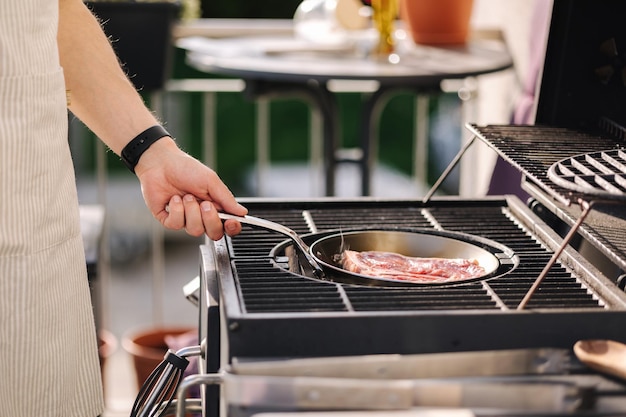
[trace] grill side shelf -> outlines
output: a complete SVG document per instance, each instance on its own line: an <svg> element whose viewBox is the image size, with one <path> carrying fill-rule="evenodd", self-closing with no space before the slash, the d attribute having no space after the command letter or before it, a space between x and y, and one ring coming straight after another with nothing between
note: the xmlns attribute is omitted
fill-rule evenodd
<svg viewBox="0 0 626 417"><path fill-rule="evenodd" d="M497 152L502 158L516 168L529 180L536 184L542 191L547 193L553 198L563 204L568 205L581 199L586 200L586 195L567 189L556 184L549 178L548 171L553 164L575 155L593 152L599 152L623 147L624 143L616 139L574 130L569 128L533 125L496 125L478 126L474 124L467 124L467 129L475 136Z"/></svg>

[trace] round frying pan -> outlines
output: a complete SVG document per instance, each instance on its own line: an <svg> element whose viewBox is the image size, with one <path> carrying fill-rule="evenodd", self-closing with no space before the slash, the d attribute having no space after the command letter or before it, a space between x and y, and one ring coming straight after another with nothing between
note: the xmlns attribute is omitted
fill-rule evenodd
<svg viewBox="0 0 626 417"><path fill-rule="evenodd" d="M514 253L504 246L480 237L456 232L426 229L394 230L369 229L342 231L305 236L310 245L293 230L281 224L251 216L236 216L219 212L220 219L235 219L249 226L275 231L289 237L297 247L307 263L311 265L314 274L319 278L333 280L336 276L343 282L365 285L384 286L433 285L450 284L450 282L416 282L390 279L360 274L344 270L337 256L347 249L358 251L377 251L390 252L412 257L464 259L476 259L486 273L470 280L484 279L495 274L501 264L501 260L514 259ZM451 283L467 282L457 280Z"/></svg>
<svg viewBox="0 0 626 417"><path fill-rule="evenodd" d="M310 251L326 272L330 270L339 275L344 282L361 284L365 282L369 285L390 285L423 284L427 285L465 282L471 279L456 280L448 282L443 281L429 282L415 282L396 279L377 277L347 271L342 266L340 258L336 255L348 249L359 252L370 251L378 251L396 253L409 257L432 258L465 259L476 259L484 270L484 274L470 280L483 279L494 274L500 266L500 261L494 254L484 248L483 241L478 237L452 232L437 231L429 229L395 230L378 230L367 230L347 231L333 234L317 239L310 247Z"/></svg>

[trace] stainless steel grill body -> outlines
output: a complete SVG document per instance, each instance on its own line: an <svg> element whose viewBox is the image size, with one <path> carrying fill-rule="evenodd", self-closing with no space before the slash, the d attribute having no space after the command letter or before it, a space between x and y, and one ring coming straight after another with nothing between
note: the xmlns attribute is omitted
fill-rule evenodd
<svg viewBox="0 0 626 417"><path fill-rule="evenodd" d="M301 234L366 226L412 228L440 228L472 234L497 241L511 248L520 259L519 267L488 280L455 285L420 288L379 288L327 282L288 272L285 258L272 252L285 239L282 235L247 228L241 235L215 244L216 267L204 275L217 279L221 303L223 335L227 340L226 357L278 357L351 355L385 353L419 353L526 347L569 347L581 338L600 337L626 340L620 324L626 320L626 295L617 286L575 253L566 253L564 259L554 266L529 306L530 312L516 312L515 308L549 259L561 239L538 217L515 197L479 201L437 200L427 204L395 201L343 201L276 203L259 201L246 203L252 214L286 224Z"/></svg>
<svg viewBox="0 0 626 417"><path fill-rule="evenodd" d="M551 270L525 312L515 309L562 240L552 228L515 196L476 200L441 198L425 203L412 201L348 200L323 200L288 202L254 199L245 202L251 214L285 224L302 235L324 231L368 227L428 228L458 231L494 240L512 249L521 260L515 269L504 268L502 273L484 281L433 287L379 288L328 282L289 272L286 257L274 250L286 241L282 234L247 228L239 235L202 247L201 338L208 340L204 372L215 372L236 361L281 360L288 358L310 358L383 354L411 354L541 347L570 348L578 340L588 338L607 338L626 341L623 325L626 320L626 296L622 290L575 251L569 249ZM206 395L214 400L207 403L215 407L220 397L219 388L211 387ZM208 415L219 415L213 409Z"/></svg>

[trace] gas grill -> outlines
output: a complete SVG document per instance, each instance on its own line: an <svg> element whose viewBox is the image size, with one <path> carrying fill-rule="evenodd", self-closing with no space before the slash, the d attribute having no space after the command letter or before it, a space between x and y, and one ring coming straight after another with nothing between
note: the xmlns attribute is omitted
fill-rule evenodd
<svg viewBox="0 0 626 417"><path fill-rule="evenodd" d="M555 0L535 125L467 126L473 137L454 160L460 160L471 143L481 140L522 173L522 186L532 197L527 203L512 195L471 199L446 196L432 197L439 181L423 200L340 199L332 198L295 201L255 199L243 200L251 215L287 225L309 243L326 234L366 229L451 231L473 236L499 258L500 266L494 274L476 281L433 285L371 286L317 278L304 267L288 238L278 233L244 227L242 234L200 246L200 337L204 342L199 377L182 387L204 383L201 405L203 416L305 416L304 412L318 411L320 416L335 416L334 411L355 411L356 415L421 415L419 406L448 406L440 415L604 416L626 414L626 386L617 380L588 369L575 359L570 349L579 339L607 339L626 342L626 213L625 148L626 71L620 54L626 46L626 31L620 19L626 15L626 2L602 0ZM403 384L410 383L409 401L402 404ZM527 366L506 368L522 355ZM541 395L525 384L541 387Z"/></svg>
<svg viewBox="0 0 626 417"><path fill-rule="evenodd" d="M201 337L207 340L209 358L205 372L214 373L234 361L243 361L395 354L403 355L529 348L571 348L577 340L600 338L626 341L622 325L626 317L626 295L619 286L573 249L566 250L552 267L524 312L515 309L562 242L557 232L515 196L475 200L461 200L441 197L427 202L366 200L343 201L329 200L287 202L252 200L245 202L251 214L288 225L305 237L312 232L344 230L360 227L448 230L461 232L499 242L517 254L520 263L504 263L496 275L484 281L428 287L367 287L324 281L290 271L288 256L278 249L286 242L284 235L246 228L239 236L202 247L202 284L210 302L201 306ZM214 391L213 404L218 400Z"/></svg>

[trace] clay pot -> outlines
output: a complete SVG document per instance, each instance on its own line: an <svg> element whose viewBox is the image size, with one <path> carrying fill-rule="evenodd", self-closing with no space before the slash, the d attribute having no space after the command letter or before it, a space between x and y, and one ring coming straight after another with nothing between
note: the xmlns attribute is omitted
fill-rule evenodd
<svg viewBox="0 0 626 417"><path fill-rule="evenodd" d="M467 41L473 5L473 0L400 0L400 17L415 43L433 45L463 44Z"/></svg>
<svg viewBox="0 0 626 417"><path fill-rule="evenodd" d="M163 359L168 349L168 345L165 340L169 336L175 336L194 331L196 329L189 327L159 327L140 330L131 332L124 336L122 343L124 350L130 354L133 360L138 390Z"/></svg>

